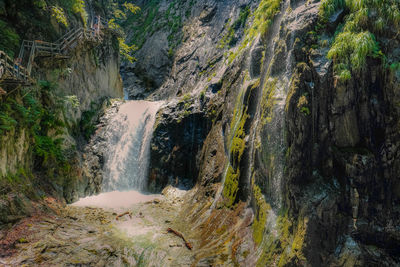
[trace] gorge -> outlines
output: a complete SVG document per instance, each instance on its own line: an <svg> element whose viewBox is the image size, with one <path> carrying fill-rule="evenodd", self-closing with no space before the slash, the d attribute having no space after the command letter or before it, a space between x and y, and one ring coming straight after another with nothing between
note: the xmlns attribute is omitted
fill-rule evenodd
<svg viewBox="0 0 400 267"><path fill-rule="evenodd" d="M186 0L36 0L0 0L0 50L10 58L21 59L21 66L12 63L0 77L0 266L347 266L400 266L400 3L396 0ZM22 40L30 40L40 47L49 41L57 49L47 53L30 47L29 59L17 56ZM85 29L78 39L62 49L66 36L75 29ZM33 67L28 79L15 72L16 65L22 73L29 64ZM0 56L0 67L7 66L6 61Z"/></svg>

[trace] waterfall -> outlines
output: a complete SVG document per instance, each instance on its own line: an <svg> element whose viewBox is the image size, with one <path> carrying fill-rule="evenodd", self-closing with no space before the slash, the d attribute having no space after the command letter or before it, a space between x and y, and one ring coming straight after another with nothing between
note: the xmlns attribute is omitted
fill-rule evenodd
<svg viewBox="0 0 400 267"><path fill-rule="evenodd" d="M103 192L116 191L125 191L134 189L141 191L146 190L150 151L150 142L152 137L153 127L155 120L155 116L162 102L136 101L128 101L120 106L117 113L106 127L105 132L105 136L107 148L104 154L103 181L102 188Z"/></svg>

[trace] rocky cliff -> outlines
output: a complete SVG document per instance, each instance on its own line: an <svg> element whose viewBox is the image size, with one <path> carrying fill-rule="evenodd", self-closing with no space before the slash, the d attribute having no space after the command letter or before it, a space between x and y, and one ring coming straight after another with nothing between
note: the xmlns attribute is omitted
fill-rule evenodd
<svg viewBox="0 0 400 267"><path fill-rule="evenodd" d="M367 16L349 3L330 1L210 1L153 1L143 3L143 21L135 21L132 32L139 34L136 26L145 20L142 48L137 52L138 63L123 66L123 72L131 89L131 97L151 96L156 99L176 99L160 111L153 138L151 167L149 181L151 188L157 189L167 183L190 187L195 185L182 213L182 221L201 245L195 257L198 265L219 264L301 266L356 266L375 265L394 266L399 264L398 251L399 235L398 222L399 188L398 138L399 126L398 101L399 76L398 69L398 26L390 29L389 24L397 25L397 19L386 14L385 8L391 6L397 15L399 4L392 2L376 6L370 3L359 4L367 11ZM168 25L170 17L178 17L179 30L173 31ZM381 27L371 24L373 19L382 21ZM177 45L167 42L168 38L180 41ZM346 42L352 47L341 52ZM344 59L347 52L351 62Z"/></svg>

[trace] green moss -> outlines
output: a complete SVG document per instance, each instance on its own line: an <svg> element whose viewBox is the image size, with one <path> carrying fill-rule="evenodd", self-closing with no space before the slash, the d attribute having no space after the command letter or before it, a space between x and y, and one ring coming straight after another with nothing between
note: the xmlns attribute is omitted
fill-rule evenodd
<svg viewBox="0 0 400 267"><path fill-rule="evenodd" d="M309 114L310 116L311 112L308 106L308 102L307 95L306 93L299 98L297 106L300 110L300 112L308 116Z"/></svg>
<svg viewBox="0 0 400 267"><path fill-rule="evenodd" d="M267 203L266 202L261 190L258 185L256 185L253 177L252 182L252 191L253 195L256 205L256 211L254 221L252 226L253 232L253 238L256 244L259 246L263 238L268 212L271 208L269 204Z"/></svg>
<svg viewBox="0 0 400 267"><path fill-rule="evenodd" d="M239 180L240 172L239 170L234 170L230 164L228 168L226 175L224 186L223 193L225 204L228 207L232 207L236 200L238 189Z"/></svg>
<svg viewBox="0 0 400 267"><path fill-rule="evenodd" d="M185 9L185 5L187 8L185 14L190 14L192 8L194 4L194 0L191 0L188 4L184 1L178 0L171 1L167 9L164 14L160 13L159 8L160 0L151 0L146 3L141 11L136 14L130 15L128 16L127 20L121 23L122 27L126 29L130 29L133 33L134 38L132 39L130 44L133 44L140 49L144 44L147 38L159 30L165 28L169 30L168 40L169 50L169 56L172 57L176 49L182 41L182 35L181 30L183 26L183 18L180 11Z"/></svg>
<svg viewBox="0 0 400 267"><path fill-rule="evenodd" d="M269 79L265 84L262 91L263 95L261 102L261 109L262 111L261 116L262 122L264 125L271 122L273 117L273 109L276 102L275 96L277 85L278 80L276 78L274 79Z"/></svg>
<svg viewBox="0 0 400 267"><path fill-rule="evenodd" d="M281 0L262 0L259 5L257 9L253 12L253 22L250 28L246 32L245 38L241 46L245 46L249 43L259 34L265 36L269 29L272 23L275 16L280 10Z"/></svg>
<svg viewBox="0 0 400 267"><path fill-rule="evenodd" d="M306 231L305 221L300 220L298 223L296 233L294 236L294 237L291 250L292 252L297 258L298 259L303 261L306 260L305 257L302 252L303 248Z"/></svg>
<svg viewBox="0 0 400 267"><path fill-rule="evenodd" d="M248 17L252 17L252 22L250 26L245 29L245 33L240 45L238 49L225 54L228 60L228 64L231 64L254 39L259 35L265 37L269 29L272 24L273 20L276 15L280 10L281 0L262 0L256 10L250 15L250 11L247 15L247 11L242 14L239 18L238 23L244 23L241 21L247 21ZM224 40L221 40L222 47L226 46L226 44L231 42L232 30L229 28L227 36ZM231 28L234 29L234 27Z"/></svg>
<svg viewBox="0 0 400 267"><path fill-rule="evenodd" d="M28 243L28 241L24 238L20 238L19 240L18 238L18 243Z"/></svg>
<svg viewBox="0 0 400 267"><path fill-rule="evenodd" d="M239 51L234 52L230 51L232 52L229 52L228 60L228 64L230 64L236 59L239 54Z"/></svg>
<svg viewBox="0 0 400 267"><path fill-rule="evenodd" d="M308 116L309 114L310 116L311 112L309 108L304 106L302 108L301 106L300 112Z"/></svg>
<svg viewBox="0 0 400 267"><path fill-rule="evenodd" d="M226 23L225 27L227 28L227 32L224 34L219 43L218 48L222 48L231 47L236 44L235 33L238 29L244 27L250 13L250 9L247 5L240 10L240 13L238 19L231 25L229 25L231 21L230 20Z"/></svg>
<svg viewBox="0 0 400 267"><path fill-rule="evenodd" d="M262 251L260 256L256 264L256 267L275 266L278 258L282 250L281 249L280 245L279 240L274 239L271 235L268 239L267 237L263 242Z"/></svg>
<svg viewBox="0 0 400 267"><path fill-rule="evenodd" d="M236 129L232 140L230 154L231 152L231 161L234 168L238 168L243 154L245 149L245 143L244 139L246 134L244 129L245 125L246 122L249 117L247 113L247 107L244 107ZM231 129L234 130L234 128L237 122L234 119L231 123Z"/></svg>

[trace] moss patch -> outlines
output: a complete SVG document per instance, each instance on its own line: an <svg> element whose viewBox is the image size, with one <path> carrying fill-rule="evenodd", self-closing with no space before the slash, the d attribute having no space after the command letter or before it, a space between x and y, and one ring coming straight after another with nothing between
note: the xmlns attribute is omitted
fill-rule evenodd
<svg viewBox="0 0 400 267"><path fill-rule="evenodd" d="M228 207L232 207L235 202L238 190L240 171L238 170L235 171L229 164L226 176L225 181L223 192L224 199L225 201L225 205Z"/></svg>
<svg viewBox="0 0 400 267"><path fill-rule="evenodd" d="M273 117L273 109L276 102L275 94L276 92L278 79L274 78L276 79L269 79L265 84L263 88L263 96L261 102L261 109L262 111L261 116L262 124L264 125L271 122Z"/></svg>
<svg viewBox="0 0 400 267"><path fill-rule="evenodd" d="M266 202L261 190L258 185L256 185L253 177L252 182L252 191L256 206L256 211L254 221L252 226L253 232L253 237L256 244L259 245L261 242L263 238L268 212L271 208L271 206L267 203Z"/></svg>

